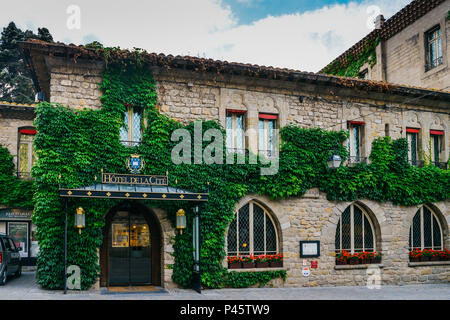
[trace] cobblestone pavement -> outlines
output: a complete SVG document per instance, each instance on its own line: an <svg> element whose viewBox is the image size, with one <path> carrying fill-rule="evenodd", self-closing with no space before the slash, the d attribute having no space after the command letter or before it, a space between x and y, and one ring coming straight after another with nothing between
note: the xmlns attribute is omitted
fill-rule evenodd
<svg viewBox="0 0 450 320"><path fill-rule="evenodd" d="M0 300L19 300L23 299L30 300L450 300L450 283L419 285L395 286L383 286L379 289L369 289L365 287L350 287L276 288L225 289L204 290L201 295L191 290L179 289L147 293L106 293L105 289L79 292L69 291L65 296L61 290L55 291L43 290L35 283L35 272L24 272L20 278L10 278L5 286L0 286Z"/></svg>

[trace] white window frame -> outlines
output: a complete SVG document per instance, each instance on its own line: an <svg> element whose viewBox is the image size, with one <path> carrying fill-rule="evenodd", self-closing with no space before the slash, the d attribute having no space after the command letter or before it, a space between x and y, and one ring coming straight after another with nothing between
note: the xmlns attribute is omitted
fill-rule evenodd
<svg viewBox="0 0 450 320"><path fill-rule="evenodd" d="M363 161L364 159L363 141L365 124L363 123L354 124L352 123L348 123L348 128L349 136L347 144L348 147L350 163L358 163ZM358 129L359 134L358 137L358 141L355 141L356 137L355 136L354 129ZM357 145L359 150L359 154L357 154L355 149L356 143Z"/></svg>
<svg viewBox="0 0 450 320"><path fill-rule="evenodd" d="M426 45L426 71L432 70L442 64L443 64L443 56L442 37L442 33L441 26L437 25L425 33ZM431 46L435 46L437 56L435 60L431 60ZM430 36L433 35L434 37L430 42Z"/></svg>
<svg viewBox="0 0 450 320"><path fill-rule="evenodd" d="M413 132L406 132L406 137L408 145L408 162L411 164L417 164L420 159L419 154L419 133ZM414 136L416 137L415 146L415 154L416 156L413 163L412 154L413 154L412 151L413 151L411 147L412 139L413 135Z"/></svg>
<svg viewBox="0 0 450 320"><path fill-rule="evenodd" d="M143 131L144 127L143 114L143 109L141 109L140 116L140 137L139 141L133 140L134 136L134 128L133 124L134 118L134 109L136 109L132 106L128 106L127 109L127 117L128 119L127 123L127 127L123 126L121 126L121 133L126 130L127 136L127 140L123 140L121 139L122 144L126 145L127 146L135 146L141 143L142 141Z"/></svg>
<svg viewBox="0 0 450 320"><path fill-rule="evenodd" d="M362 220L362 243L363 247L360 249L363 251L367 251L365 247L365 232L364 215L368 221L372 231L372 235L373 239L372 238L373 248L370 250L376 251L376 238L375 229L372 220L365 210L360 206L356 204L351 204L350 206L350 248L343 248L342 241L343 234L342 229L342 216L343 212L338 222L339 226L340 235L339 244L339 249L336 249L337 252L348 251L350 250L350 253L353 254L355 253L355 243L354 220L354 206L358 207L362 212L364 216Z"/></svg>
<svg viewBox="0 0 450 320"><path fill-rule="evenodd" d="M263 155L267 158L275 157L277 148L276 141L277 143L276 134L278 117L277 115L277 119L266 119L258 118L258 153ZM273 123L272 133L272 137L270 137L269 130L269 123ZM271 141L272 145L270 146L269 140ZM261 124L264 126L261 128Z"/></svg>
<svg viewBox="0 0 450 320"><path fill-rule="evenodd" d="M250 255L255 255L254 244L254 237L253 208L255 205L262 209L264 213L264 252L259 252L255 254L257 255L262 255L269 254L267 250L266 244L267 228L267 218L270 219L275 232L276 244L276 251L268 251L272 254L279 254L279 240L278 231L274 220L271 214L263 206L252 200L239 208L235 213L234 219L236 220L236 251L230 251L227 244L227 256L234 256L241 255L245 256ZM248 245L249 251L241 252L239 250L239 210L249 204L249 243ZM226 243L228 244L228 229Z"/></svg>
<svg viewBox="0 0 450 320"><path fill-rule="evenodd" d="M226 148L228 152L244 154L246 149L245 135L246 121L246 113L226 112ZM242 117L242 132L240 133L238 132L237 123L237 117ZM238 146L238 136L241 135L242 146ZM231 128L228 128L228 119L231 119ZM230 136L231 133L231 140L229 140ZM231 132L228 131L231 130Z"/></svg>
<svg viewBox="0 0 450 320"><path fill-rule="evenodd" d="M19 178L30 179L31 177L31 170L34 163L33 160L33 157L36 162L37 158L37 157L34 151L34 147L33 146L34 144L35 134L25 134L20 132L20 130L25 128L19 128L19 138L17 154L17 170L18 176ZM20 157L21 155L22 145L27 145L27 165L28 171L21 171L21 167L22 165ZM30 141L25 140L22 138L23 136L32 137ZM33 130L35 129L31 129L29 130Z"/></svg>
<svg viewBox="0 0 450 320"><path fill-rule="evenodd" d="M439 250L443 250L444 246L443 232L441 224L436 213L428 206L424 205L419 209L420 219L421 246L420 250L428 249ZM432 248L426 247L425 248L424 218L424 210L425 206L431 213L430 217L431 223L431 238ZM433 217L436 219L440 232L440 242L441 244L439 248L434 247ZM410 231L410 238L411 240L409 244L409 249L412 250L414 249L414 230L413 225L415 216L419 212L416 212L411 222Z"/></svg>

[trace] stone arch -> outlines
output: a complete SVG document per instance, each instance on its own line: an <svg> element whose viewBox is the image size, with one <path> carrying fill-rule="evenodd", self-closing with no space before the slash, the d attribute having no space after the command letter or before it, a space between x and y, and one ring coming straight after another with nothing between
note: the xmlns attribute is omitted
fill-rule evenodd
<svg viewBox="0 0 450 320"><path fill-rule="evenodd" d="M126 210L137 210L142 213L150 227L152 250L151 254L152 268L152 284L167 287L172 285L171 276L165 266L173 260L170 255L173 251L170 239L175 233L173 228L165 212L160 209L153 209L138 201L125 201L111 208L105 215L105 226L103 229L103 243L99 251L100 265L101 273L100 286L108 286L108 238L110 226L115 213L123 208L126 203L128 203Z"/></svg>

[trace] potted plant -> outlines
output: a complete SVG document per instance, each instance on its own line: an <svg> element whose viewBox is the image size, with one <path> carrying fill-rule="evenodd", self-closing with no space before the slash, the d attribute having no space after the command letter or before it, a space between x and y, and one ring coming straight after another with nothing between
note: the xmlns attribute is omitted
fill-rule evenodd
<svg viewBox="0 0 450 320"><path fill-rule="evenodd" d="M376 252L372 253L374 254L372 261L372 263L381 263L382 257L382 253Z"/></svg>
<svg viewBox="0 0 450 320"><path fill-rule="evenodd" d="M431 250L430 253L431 254L430 261L440 261L440 251L438 250Z"/></svg>
<svg viewBox="0 0 450 320"><path fill-rule="evenodd" d="M242 268L242 260L240 256L232 256L227 258L228 262L228 268L231 269L238 269Z"/></svg>
<svg viewBox="0 0 450 320"><path fill-rule="evenodd" d="M269 259L270 259L269 262L270 267L282 267L283 265L283 255L281 254L274 254L276 255L271 255Z"/></svg>
<svg viewBox="0 0 450 320"><path fill-rule="evenodd" d="M244 269L251 268L255 268L254 259L253 255L249 255L251 256L246 256L242 257L242 268L246 268Z"/></svg>
<svg viewBox="0 0 450 320"><path fill-rule="evenodd" d="M349 263L348 259L349 255L350 254L346 251L344 249L341 253L340 251L336 257L336 264L339 265L345 265Z"/></svg>
<svg viewBox="0 0 450 320"><path fill-rule="evenodd" d="M418 249L414 249L416 250L412 250L409 254L409 257L411 262L419 262L421 261L422 251Z"/></svg>
<svg viewBox="0 0 450 320"><path fill-rule="evenodd" d="M439 256L441 261L446 261L450 260L450 251L447 249L443 249L445 250L439 251Z"/></svg>
<svg viewBox="0 0 450 320"><path fill-rule="evenodd" d="M256 268L268 268L269 266L269 256L265 255L259 255L257 256L256 256L254 261L255 263Z"/></svg>
<svg viewBox="0 0 450 320"><path fill-rule="evenodd" d="M367 264L371 263L370 254L370 252L361 252L359 256L360 264Z"/></svg>
<svg viewBox="0 0 450 320"><path fill-rule="evenodd" d="M351 255L348 257L349 262L351 265L355 265L360 263L359 254L360 253L356 253Z"/></svg>
<svg viewBox="0 0 450 320"><path fill-rule="evenodd" d="M431 257L431 253L429 249L426 249L422 250L422 252L421 261L426 262L426 261L430 261Z"/></svg>

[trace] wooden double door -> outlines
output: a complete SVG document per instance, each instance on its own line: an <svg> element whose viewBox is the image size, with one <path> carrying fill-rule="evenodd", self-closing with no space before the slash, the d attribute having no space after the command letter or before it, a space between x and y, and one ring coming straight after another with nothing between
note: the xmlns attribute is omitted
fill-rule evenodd
<svg viewBox="0 0 450 320"><path fill-rule="evenodd" d="M160 285L160 237L158 228L149 213L136 206L129 205L116 210L110 214L105 230L106 232L101 256L102 280L102 285L111 286L151 285Z"/></svg>

